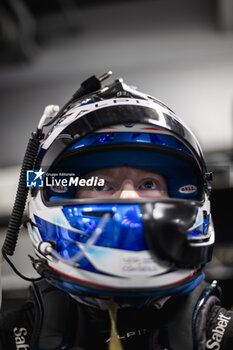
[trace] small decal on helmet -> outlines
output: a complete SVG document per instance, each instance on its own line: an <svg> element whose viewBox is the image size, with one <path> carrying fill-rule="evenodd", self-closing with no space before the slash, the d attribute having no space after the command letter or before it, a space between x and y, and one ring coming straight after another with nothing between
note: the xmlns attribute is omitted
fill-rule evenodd
<svg viewBox="0 0 233 350"><path fill-rule="evenodd" d="M135 124L125 124L123 125L127 128L132 128Z"/></svg>
<svg viewBox="0 0 233 350"><path fill-rule="evenodd" d="M154 260L149 256L140 256L134 255L136 256L128 255L124 255L123 257L121 269L124 274L135 274L140 275L140 274L144 275L146 273L153 273L157 272L158 268L158 267Z"/></svg>
<svg viewBox="0 0 233 350"><path fill-rule="evenodd" d="M68 190L69 189L65 186L61 185L54 185L50 187L53 192L60 193L66 193Z"/></svg>
<svg viewBox="0 0 233 350"><path fill-rule="evenodd" d="M188 184L190 185L186 185L179 188L179 192L183 194L189 194L193 193L197 191L197 187L194 185Z"/></svg>

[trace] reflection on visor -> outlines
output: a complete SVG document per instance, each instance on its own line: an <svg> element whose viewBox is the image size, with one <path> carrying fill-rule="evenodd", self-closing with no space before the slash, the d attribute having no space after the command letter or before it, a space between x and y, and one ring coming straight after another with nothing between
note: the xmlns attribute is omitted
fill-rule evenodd
<svg viewBox="0 0 233 350"><path fill-rule="evenodd" d="M158 145L180 151L192 156L191 152L189 150L182 142L171 135L161 134L146 133L134 132L129 133L125 132L113 132L111 133L98 133L90 135L79 141L69 148L68 152L69 151L77 150L78 149L89 146L108 144L127 143L143 143L147 144Z"/></svg>

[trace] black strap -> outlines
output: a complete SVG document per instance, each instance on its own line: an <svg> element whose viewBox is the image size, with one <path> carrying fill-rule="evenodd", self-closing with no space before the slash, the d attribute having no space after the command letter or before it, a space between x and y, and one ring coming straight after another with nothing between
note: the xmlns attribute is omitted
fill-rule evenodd
<svg viewBox="0 0 233 350"><path fill-rule="evenodd" d="M48 350L65 349L72 341L72 339L76 325L76 302L66 293L50 285L45 281L41 281L36 283L35 283L32 291L37 311L37 323L34 329L34 334L32 342L32 348L39 350Z"/></svg>
<svg viewBox="0 0 233 350"><path fill-rule="evenodd" d="M184 296L175 296L169 299L165 306L163 310L163 315L165 327L164 327L168 344L168 348L172 350L189 349L195 349L195 342L193 330L196 326L194 318L193 318L196 307L205 290L208 289L210 285L206 282L202 281L192 292ZM215 291L218 295L218 291L213 289L212 295Z"/></svg>
<svg viewBox="0 0 233 350"><path fill-rule="evenodd" d="M34 307L33 303L29 301L22 305L19 309L1 313L0 322L0 350L14 350L21 347L21 349L25 348L26 349L30 349L31 336L33 331L35 314L34 311Z"/></svg>

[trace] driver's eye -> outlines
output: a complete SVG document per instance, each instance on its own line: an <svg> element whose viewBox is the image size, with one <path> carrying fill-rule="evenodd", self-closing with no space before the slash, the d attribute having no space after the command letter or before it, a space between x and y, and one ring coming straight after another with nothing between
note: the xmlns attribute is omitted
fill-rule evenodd
<svg viewBox="0 0 233 350"><path fill-rule="evenodd" d="M95 191L99 191L97 192L102 191L108 191L110 188L110 186L106 184L105 184L101 186L97 185L93 187L94 192Z"/></svg>
<svg viewBox="0 0 233 350"><path fill-rule="evenodd" d="M150 180L146 180L148 181L142 182L144 183L140 185L139 189L142 190L153 190L157 189L157 185L155 181Z"/></svg>

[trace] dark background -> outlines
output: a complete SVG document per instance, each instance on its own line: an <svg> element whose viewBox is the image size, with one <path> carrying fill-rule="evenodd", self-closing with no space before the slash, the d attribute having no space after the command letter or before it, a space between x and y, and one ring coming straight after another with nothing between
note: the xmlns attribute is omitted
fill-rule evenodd
<svg viewBox="0 0 233 350"><path fill-rule="evenodd" d="M233 259L231 213L232 191L233 81L233 4L231 0L203 0L105 1L51 0L47 2L36 0L2 0L0 6L0 178L0 238L3 239L14 199L19 169L28 139L36 127L46 104L58 104L62 106L79 86L80 82L93 74L100 75L109 70L113 70L113 78L123 77L127 84L131 84L165 102L188 124L197 136L203 148L210 170L214 170L214 189L212 195L212 209L216 230L217 242L213 262L206 269L207 278L219 278L225 292L225 301L227 305L232 303L230 293L232 293ZM27 285L15 276L4 263L3 270L3 280L4 296L15 299L15 291L20 295ZM23 232L13 258L18 268L23 270L25 274L34 274L26 257L31 247L25 232Z"/></svg>

